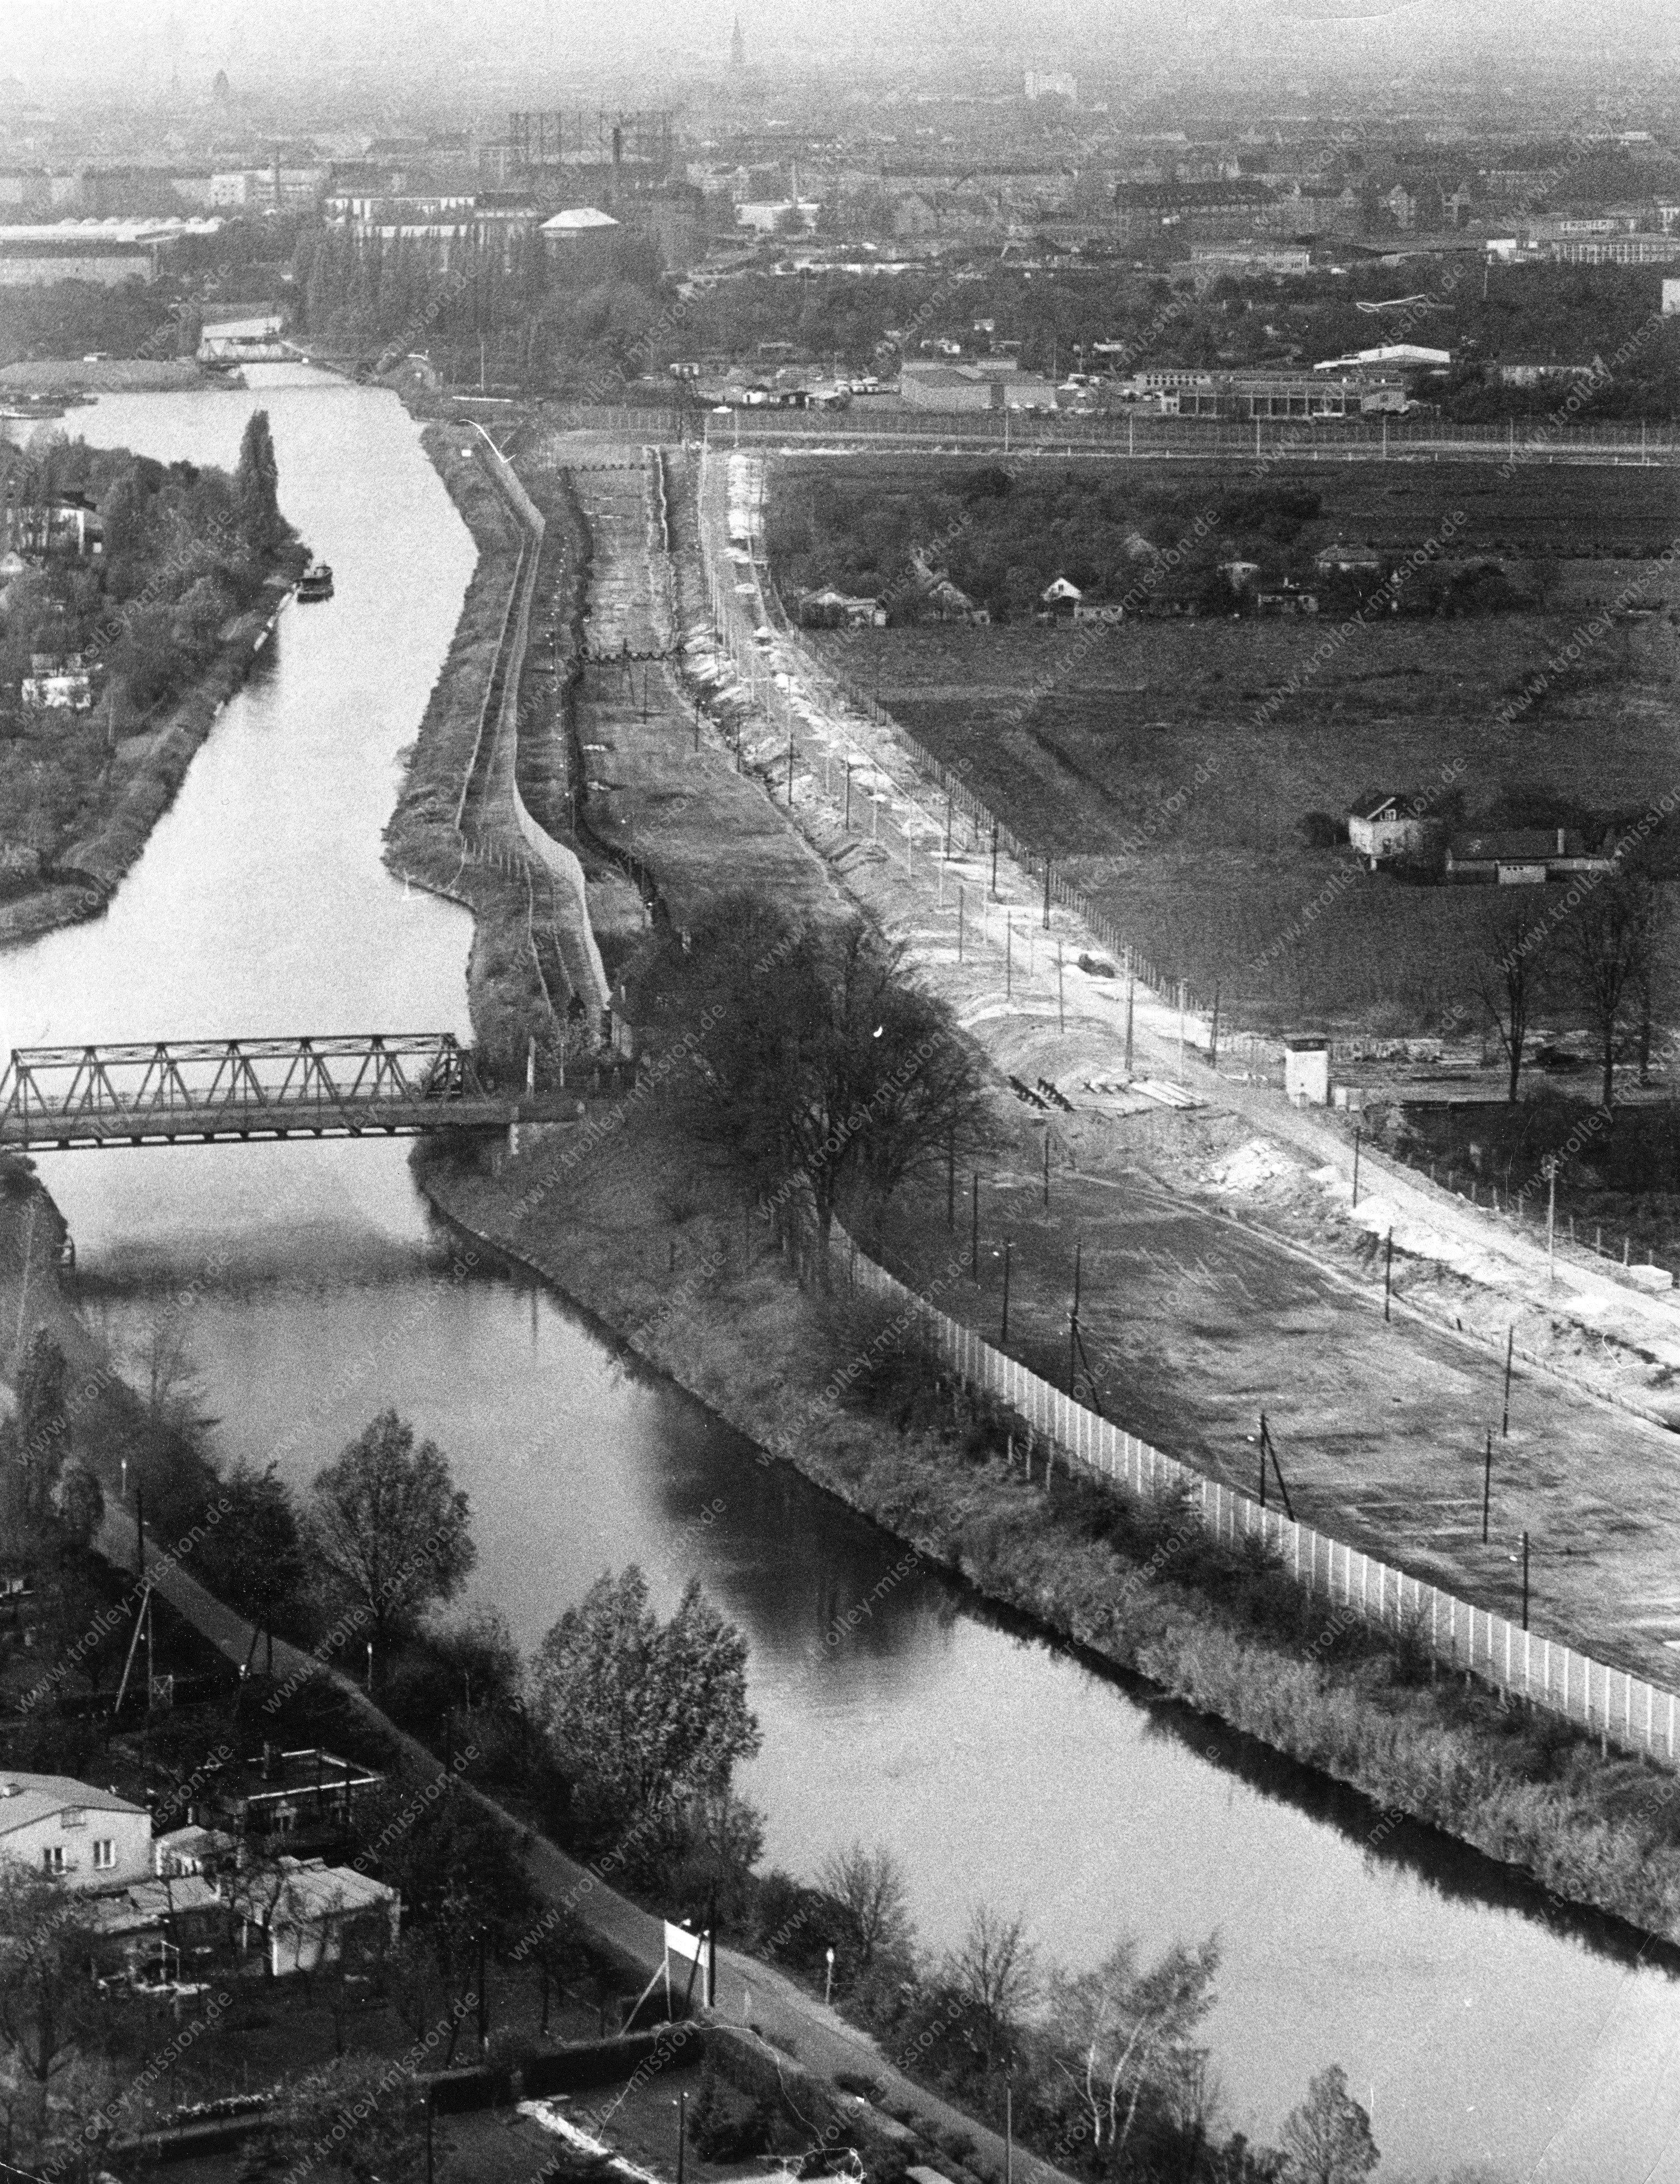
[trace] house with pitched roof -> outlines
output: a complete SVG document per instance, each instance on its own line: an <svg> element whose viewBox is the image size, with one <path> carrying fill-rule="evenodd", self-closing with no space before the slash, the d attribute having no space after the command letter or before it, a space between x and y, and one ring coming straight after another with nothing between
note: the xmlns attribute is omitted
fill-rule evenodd
<svg viewBox="0 0 1680 2184"><path fill-rule="evenodd" d="M142 1807L71 1777L0 1770L0 1855L25 1869L78 1890L115 1889L149 1878L152 1871L151 1818Z"/></svg>

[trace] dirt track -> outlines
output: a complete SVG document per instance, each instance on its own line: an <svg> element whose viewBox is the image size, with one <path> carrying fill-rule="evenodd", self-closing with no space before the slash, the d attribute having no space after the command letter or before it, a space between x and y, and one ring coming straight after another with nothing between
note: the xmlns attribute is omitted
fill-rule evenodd
<svg viewBox="0 0 1680 2184"><path fill-rule="evenodd" d="M1639 1397L1649 1370L1638 1349L1680 1360L1680 1312L1585 1279L1566 1312L1552 1309L1534 1246L1419 1179L1366 1165L1362 1196L1421 1248L1398 1252L1394 1319L1382 1323L1380 1246L1349 1214L1350 1147L1331 1123L1289 1111L1274 1094L1216 1078L1179 1045L1177 1017L1139 992L1134 1023L1136 1076L1183 1082L1199 1105L1183 1111L1137 1095L1090 1094L1091 1078L1122 1074L1124 984L1076 967L1089 939L1058 906L1047 935L1038 883L1002 860L991 899L988 844L956 838L943 860L943 812L884 731L815 702L765 697L772 666L815 688L798 647L780 642L752 707L731 671L705 646L689 531L678 521L676 578L688 666L713 708L696 761L692 708L658 677L647 704L615 707L615 809L659 880L690 907L725 886L794 874L808 902L822 867L906 950L918 974L948 999L1005 1077L1054 1082L1075 1100L1075 1115L1001 1100L1017 1150L982 1185L980 1283L950 1291L946 1304L998 1339L1004 1235L1013 1240L1010 1349L1065 1381L1076 1235L1083 1241L1082 1320L1088 1365L1104 1408L1163 1446L1244 1487L1257 1483L1257 1415L1267 1412L1298 1513L1324 1528L1493 1607L1518 1605L1520 1533L1533 1534L1533 1624L1679 1689L1680 1599L1667 1546L1680 1507L1680 1448L1662 1428L1549 1372L1518 1366L1509 1440L1499 1437L1505 1327L1519 1322L1519 1346ZM942 1191L897 1209L882 1236L884 1255L908 1273L944 1263L952 1252ZM1479 1539L1483 1448L1490 1424L1496 1439L1489 1546ZM598 538L597 581L633 583L637 571ZM1624 1340L1592 1366L1594 1314L1610 1316ZM821 866L787 827L789 726L796 749L791 814ZM760 824L747 826L739 799L754 770ZM1043 1207L1042 1146L1051 1138L1052 1207ZM1214 1173L1258 1139L1271 1150L1246 1155L1223 1184ZM1435 1237L1472 1279L1421 1248ZM739 733L748 776L736 776L730 741Z"/></svg>

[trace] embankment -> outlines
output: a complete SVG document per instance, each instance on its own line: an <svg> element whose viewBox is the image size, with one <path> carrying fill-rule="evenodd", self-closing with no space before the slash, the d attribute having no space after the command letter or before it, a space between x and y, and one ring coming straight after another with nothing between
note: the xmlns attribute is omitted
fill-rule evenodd
<svg viewBox="0 0 1680 2184"><path fill-rule="evenodd" d="M1405 1817L1430 1825L1531 1875L1556 1900L1594 1907L1656 1935L1680 1939L1680 1781L1644 1761L1602 1757L1595 1743L1410 1658L1248 1557L1209 1550L1193 1517L1138 1505L1065 1472L1047 1485L1042 1451L1028 1479L1000 1422L919 1374L871 1369L899 1349L906 1330L796 1284L706 1148L654 1096L620 1105L587 1143L552 1139L491 1175L437 1157L419 1161L420 1184L438 1212L534 1270L652 1366L697 1396L772 1458L782 1458L994 1602L1060 1639L1370 1798L1369 1841L1376 1849Z"/></svg>
<svg viewBox="0 0 1680 2184"><path fill-rule="evenodd" d="M228 699L240 689L308 555L296 545L285 549L253 605L225 624L217 651L188 690L175 700L156 727L127 740L121 774L114 776L108 803L93 829L56 860L47 884L0 907L0 947L21 942L99 913L142 853L158 821L172 803L196 755L209 735Z"/></svg>
<svg viewBox="0 0 1680 2184"><path fill-rule="evenodd" d="M523 1075L528 1036L537 1038L540 1059L558 1056L562 1034L545 988L531 933L531 894L522 849L510 827L506 845L491 848L468 842L460 824L464 787L474 772L520 565L520 529L468 445L462 427L433 424L422 433L423 445L474 539L479 554L446 660L432 690L416 741L406 755L404 778L395 811L385 831L386 863L403 878L470 908L476 922L468 968L469 1006L479 1048L499 1077Z"/></svg>

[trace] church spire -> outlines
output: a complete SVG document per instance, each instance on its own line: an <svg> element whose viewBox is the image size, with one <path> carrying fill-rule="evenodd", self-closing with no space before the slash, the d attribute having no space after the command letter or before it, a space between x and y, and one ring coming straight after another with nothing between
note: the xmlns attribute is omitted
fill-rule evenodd
<svg viewBox="0 0 1680 2184"><path fill-rule="evenodd" d="M745 66L745 42L738 13L734 15L731 46L731 66L737 71Z"/></svg>

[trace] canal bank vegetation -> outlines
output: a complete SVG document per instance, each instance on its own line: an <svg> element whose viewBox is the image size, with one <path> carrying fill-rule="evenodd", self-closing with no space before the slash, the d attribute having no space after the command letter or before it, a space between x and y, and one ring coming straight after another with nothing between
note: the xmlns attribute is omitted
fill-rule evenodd
<svg viewBox="0 0 1680 2184"><path fill-rule="evenodd" d="M552 1082L564 1053L567 1032L552 1008L531 938L531 895L519 841L509 827L504 864L464 835L460 822L464 790L474 771L486 700L498 660L520 545L519 526L470 445L470 426L427 425L421 441L477 547L478 558L445 662L432 690L416 741L404 755L403 785L385 834L387 862L401 878L470 908L476 924L468 967L469 999L476 1042L482 1062L497 1082L523 1084L530 1040L536 1040L540 1078Z"/></svg>
<svg viewBox="0 0 1680 2184"><path fill-rule="evenodd" d="M685 1045L683 1006L650 981L646 1018L665 1045L637 1091L576 1132L559 1132L492 1174L467 1157L429 1147L417 1156L423 1186L442 1211L531 1265L776 1457L787 1461L1038 1626L1364 1794L1371 1802L1366 1838L1379 1849L1408 1817L1427 1823L1530 1875L1556 1900L1596 1908L1661 1936L1680 1933L1680 1782L1653 1764L1610 1755L1576 1730L1441 1672L1412 1636L1381 1633L1305 1594L1261 1556L1222 1549L1177 1504L1143 1504L1063 1466L1014 1418L950 1383L913 1347L910 1318L823 1284L820 1263L776 1206L805 1206L804 1170L790 1158L782 1199L719 1123L706 1050ZM866 1234L893 1177L861 1157L840 1210L854 1234ZM693 1000L709 990L698 944L687 958L670 948L661 975L693 965ZM960 1249L927 1288L934 1303L964 1276L968 1255ZM943 1190L916 1198L931 1227L944 1234ZM772 979L757 989L777 1022L789 1020ZM730 1017L726 1033L742 1052L752 1048L750 1028Z"/></svg>
<svg viewBox="0 0 1680 2184"><path fill-rule="evenodd" d="M0 841L0 941L22 938L97 908L138 855L227 699L238 687L306 555L277 508L277 476L265 412L249 420L236 472L153 460L37 431L25 450L0 440L0 489L6 520L0 566L0 807L8 816Z"/></svg>

